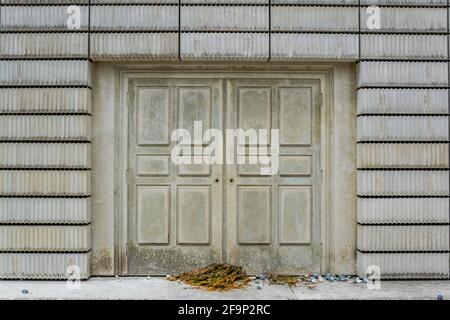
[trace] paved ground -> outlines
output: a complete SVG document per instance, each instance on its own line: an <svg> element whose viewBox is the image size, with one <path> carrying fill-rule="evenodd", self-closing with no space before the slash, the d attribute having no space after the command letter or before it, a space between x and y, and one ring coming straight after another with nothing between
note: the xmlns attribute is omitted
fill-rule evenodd
<svg viewBox="0 0 450 320"><path fill-rule="evenodd" d="M191 288L181 283L168 281L164 278L137 278L133 277L117 278L94 278L81 282L81 289L68 289L65 281L0 281L0 299L437 299L437 295L442 295L446 300L450 298L450 281L382 281L380 290L368 290L364 284L352 284L343 282L331 283L327 282L321 283L314 289L309 289L303 286L293 288L292 291L288 286L270 285L261 281L256 284L254 280L249 287L245 289L226 292L208 292L203 290ZM24 288L29 293L21 293ZM257 289L258 285L262 289Z"/></svg>

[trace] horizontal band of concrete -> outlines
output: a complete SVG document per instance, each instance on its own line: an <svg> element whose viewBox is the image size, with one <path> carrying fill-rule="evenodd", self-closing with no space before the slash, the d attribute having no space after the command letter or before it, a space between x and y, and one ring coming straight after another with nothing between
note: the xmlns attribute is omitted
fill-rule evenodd
<svg viewBox="0 0 450 320"><path fill-rule="evenodd" d="M91 249L91 225L73 226L21 226L13 225L9 226L3 225L0 228L0 251L3 252L86 252Z"/></svg>
<svg viewBox="0 0 450 320"><path fill-rule="evenodd" d="M267 60L269 57L269 33L183 33L181 36L181 60L188 60Z"/></svg>
<svg viewBox="0 0 450 320"><path fill-rule="evenodd" d="M449 117L447 116L361 116L357 118L357 141L420 141L449 141Z"/></svg>
<svg viewBox="0 0 450 320"><path fill-rule="evenodd" d="M26 33L0 33L0 58L49 58L91 58L95 60L117 59L134 60L173 60L178 58L178 33L155 32L135 33L106 33ZM448 54L448 40L446 35L364 34L360 36L354 33L350 34L304 33L272 33L271 38L271 58L275 60L330 59L345 59L353 61L359 58L359 37L361 37L361 59L396 59L400 60L417 59L427 59L431 60L446 59ZM216 59L225 58L230 54L258 59L260 53L251 51L252 47L264 47L269 39L264 36L260 38L252 34L232 33L225 35L221 33L189 34L183 33L179 36L185 44L181 49L181 55L194 57L200 59L204 57L204 52L217 52L213 55ZM188 41L193 38L207 38L211 41L200 43L198 50L190 49L197 44ZM243 38L255 38L246 46L235 46ZM219 46L216 39L227 38L229 46ZM88 44L90 38L90 52L88 52Z"/></svg>
<svg viewBox="0 0 450 320"><path fill-rule="evenodd" d="M23 168L40 169L38 168L47 169L51 168L60 169L74 168L81 169L89 169L91 166L91 143L0 143L0 168L13 168L18 169Z"/></svg>
<svg viewBox="0 0 450 320"><path fill-rule="evenodd" d="M276 6L271 8L271 31L287 31L291 32L298 31L359 31L358 11L358 7L306 7Z"/></svg>
<svg viewBox="0 0 450 320"><path fill-rule="evenodd" d="M447 32L447 8L425 8L415 7L411 8L405 7L380 7L380 19L379 28L373 29L369 19L374 13L366 8L360 8L361 30L375 32L386 32L390 31L401 32Z"/></svg>
<svg viewBox="0 0 450 320"><path fill-rule="evenodd" d="M88 47L89 33L0 33L0 58L26 58L30 59L35 58L89 58Z"/></svg>
<svg viewBox="0 0 450 320"><path fill-rule="evenodd" d="M437 35L423 34L419 35L405 34L361 34L361 59L398 59L402 60L415 59L447 59L448 55L448 39L447 35Z"/></svg>
<svg viewBox="0 0 450 320"><path fill-rule="evenodd" d="M58 31L69 30L67 20L68 22L68 10L67 6L3 6L0 12L0 26L2 30L9 31L27 30ZM89 6L85 5L86 6L79 6L80 14L80 26L79 30L88 30L89 18Z"/></svg>
<svg viewBox="0 0 450 320"><path fill-rule="evenodd" d="M359 36L356 34L336 34L314 33L271 33L271 60L278 61L283 61L311 59L327 59L350 60L354 60L358 59L359 53Z"/></svg>
<svg viewBox="0 0 450 320"><path fill-rule="evenodd" d="M385 168L449 168L449 143L424 144L404 143L387 144L389 143L357 144L357 168L362 169Z"/></svg>
<svg viewBox="0 0 450 320"><path fill-rule="evenodd" d="M91 6L90 13L90 26L91 30L156 30L154 31L170 30L177 31L179 18L178 10L179 10L178 6Z"/></svg>
<svg viewBox="0 0 450 320"><path fill-rule="evenodd" d="M0 224L84 224L91 222L91 198L0 198Z"/></svg>
<svg viewBox="0 0 450 320"><path fill-rule="evenodd" d="M178 60L178 47L179 37L178 33L92 33L90 36L90 57L94 60L130 60L134 61L139 60Z"/></svg>
<svg viewBox="0 0 450 320"><path fill-rule="evenodd" d="M363 224L408 224L431 223L449 223L449 198L357 198L357 222Z"/></svg>
<svg viewBox="0 0 450 320"><path fill-rule="evenodd" d="M88 115L26 115L5 115L0 117L0 140L9 141L25 140L30 141L88 141L91 137L91 117Z"/></svg>
<svg viewBox="0 0 450 320"><path fill-rule="evenodd" d="M91 171L64 171L12 170L0 170L0 195L5 196L87 196L91 194Z"/></svg>
<svg viewBox="0 0 450 320"><path fill-rule="evenodd" d="M360 4L363 5L388 5L419 6L443 6L447 5L447 0L425 0L427 1L421 0L360 0ZM307 1L309 0L305 0L303 1ZM339 1L341 0L337 0L335 1ZM279 0L274 0L277 1ZM299 0L302 1L304 0ZM321 0L316 0L319 1Z"/></svg>
<svg viewBox="0 0 450 320"><path fill-rule="evenodd" d="M60 61L38 60L25 61L21 60L0 60L0 70L3 70L0 74L0 85L9 86L91 86L91 63L86 60L77 61L67 60Z"/></svg>
<svg viewBox="0 0 450 320"><path fill-rule="evenodd" d="M449 225L398 225L394 226L390 225L378 226L358 225L357 230L357 248L361 251L377 251L381 252L392 251L396 252L401 251L449 251Z"/></svg>
<svg viewBox="0 0 450 320"><path fill-rule="evenodd" d="M359 89L357 92L357 110L358 114L390 114L394 113L401 114L444 114L448 113L449 103L449 89L381 89L367 88L369 89Z"/></svg>
<svg viewBox="0 0 450 320"><path fill-rule="evenodd" d="M395 254L391 253L365 253L357 252L357 272L359 276L363 276L374 273L374 267L379 269L381 279L449 279L449 253L399 253Z"/></svg>
<svg viewBox="0 0 450 320"><path fill-rule="evenodd" d="M91 114L91 104L92 96L91 89L87 88L0 88L0 114L5 113L84 113Z"/></svg>
<svg viewBox="0 0 450 320"><path fill-rule="evenodd" d="M448 86L448 62L384 62L364 61L357 64L357 83L359 87L372 86L416 86L421 87Z"/></svg>
<svg viewBox="0 0 450 320"><path fill-rule="evenodd" d="M180 19L180 26L182 31L198 30L205 31L211 31L215 30L228 31L232 30L237 31L243 30L250 31L269 31L269 10L267 6L189 6L181 8Z"/></svg>
<svg viewBox="0 0 450 320"><path fill-rule="evenodd" d="M75 278L86 279L90 277L90 252L86 253L70 253L64 254L42 253L0 253L0 278L5 279L66 279L70 277Z"/></svg>
<svg viewBox="0 0 450 320"><path fill-rule="evenodd" d="M357 195L362 196L449 196L449 171L428 171L424 170L416 171L357 171Z"/></svg>
<svg viewBox="0 0 450 320"><path fill-rule="evenodd" d="M324 4L339 5L356 5L360 3L362 5L386 5L419 6L444 6L447 4L447 0L376 0L293 0L271 0L271 4L284 4L307 5L315 4L318 5ZM180 0L90 0L90 4L133 4L137 3L142 4L143 2L151 4L178 4ZM181 4L209 4L214 3L237 4L268 4L270 0L181 0ZM73 3L73 0L1 0L5 4L68 4ZM77 0L77 3L89 4L89 0Z"/></svg>

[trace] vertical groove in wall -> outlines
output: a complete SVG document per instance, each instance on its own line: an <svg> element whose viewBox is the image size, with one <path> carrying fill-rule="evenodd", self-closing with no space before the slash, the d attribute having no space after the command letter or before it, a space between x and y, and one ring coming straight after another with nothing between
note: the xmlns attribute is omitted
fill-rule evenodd
<svg viewBox="0 0 450 320"><path fill-rule="evenodd" d="M268 12L269 17L268 21L269 25L269 37L268 42L269 40L268 46L269 50L268 55L269 53L268 60L269 61L271 61L272 49L272 18L271 14L272 8L272 0L268 0L269 5Z"/></svg>
<svg viewBox="0 0 450 320"><path fill-rule="evenodd" d="M181 4L181 0L178 0L178 60L181 61L181 12L182 8Z"/></svg>
<svg viewBox="0 0 450 320"><path fill-rule="evenodd" d="M87 46L88 46L87 58L90 59L91 57L91 47L90 49L91 43L91 27L90 29L91 21L91 0L89 0L88 5L89 5L88 8L88 42Z"/></svg>
<svg viewBox="0 0 450 320"><path fill-rule="evenodd" d="M449 116L448 119L448 136L450 139L450 16L449 12L450 8L450 0L447 0L447 48L448 80L448 86L447 90L448 96L448 112L447 112ZM449 147L448 154L450 160L450 149ZM450 209L448 213L449 219L450 222ZM450 196L448 200L449 204L449 208L450 206ZM449 275L450 273L450 261L449 263ZM450 231L449 233L449 243L450 241ZM450 168L450 163L449 166ZM450 180L449 183L450 185ZM449 228L450 230L450 225Z"/></svg>
<svg viewBox="0 0 450 320"><path fill-rule="evenodd" d="M362 1L358 0L358 60L358 64L361 59L361 2Z"/></svg>

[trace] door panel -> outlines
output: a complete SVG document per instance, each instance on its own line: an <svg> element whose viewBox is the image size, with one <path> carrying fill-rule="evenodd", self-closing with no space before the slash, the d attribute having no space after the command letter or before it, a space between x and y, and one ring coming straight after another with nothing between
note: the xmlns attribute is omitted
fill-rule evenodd
<svg viewBox="0 0 450 320"><path fill-rule="evenodd" d="M193 140L193 121L202 121L203 130L212 126L222 130L222 80L181 79L130 80L129 87L129 161L128 184L129 196L127 258L129 275L160 275L177 273L199 267L222 260L222 183L222 165L190 164L179 166L172 163L170 154L176 143L170 140L172 131L177 128L189 129ZM214 181L219 177L219 182Z"/></svg>
<svg viewBox="0 0 450 320"><path fill-rule="evenodd" d="M227 128L238 128L242 125L247 125L243 129L251 127L280 130L279 171L274 175L260 175L260 164L226 165L227 219L226 237L227 241L226 254L228 262L243 266L249 273L272 272L285 273L320 272L320 266L320 133L320 98L319 81L303 80L240 79L227 81Z"/></svg>

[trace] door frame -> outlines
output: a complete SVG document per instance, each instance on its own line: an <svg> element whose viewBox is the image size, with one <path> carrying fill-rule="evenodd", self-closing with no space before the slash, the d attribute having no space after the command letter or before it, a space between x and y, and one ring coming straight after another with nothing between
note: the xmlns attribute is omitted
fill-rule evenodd
<svg viewBox="0 0 450 320"><path fill-rule="evenodd" d="M322 174L320 223L321 227L321 273L340 269L339 263L344 259L338 256L346 252L349 256L344 258L349 266L343 268L352 269L356 267L354 260L353 244L356 248L356 237L353 233L356 228L356 192L354 192L356 181L348 181L350 189L350 201L342 205L349 208L348 218L344 219L346 223L354 218L351 226L336 226L337 218L336 213L342 209L340 205L335 204L336 190L342 187L342 183L335 183L335 157L339 157L335 151L336 138L333 134L335 130L335 94L345 99L338 104L350 103L354 106L354 83L339 83L340 79L334 75L336 70L347 74L348 65L340 66L336 64L306 64L261 62L257 63L220 63L216 62L198 63L180 62L160 63L115 63L115 70L115 153L115 166L114 188L115 192L114 207L114 274L127 275L127 254L126 256L128 195L127 182L128 152L127 148L128 134L128 104L127 100L128 80L132 78L172 77L181 78L185 77L226 78L234 75L238 78L245 74L246 78L260 78L264 76L271 78L283 78L310 79L319 80L322 94L321 115L321 170ZM335 242L350 231L345 242L350 244L350 248L340 248L347 245L340 245ZM350 167L356 165L356 158L354 162ZM340 93L344 89L349 91ZM338 86L334 87L336 81ZM355 131L355 126L351 129Z"/></svg>

